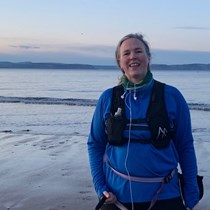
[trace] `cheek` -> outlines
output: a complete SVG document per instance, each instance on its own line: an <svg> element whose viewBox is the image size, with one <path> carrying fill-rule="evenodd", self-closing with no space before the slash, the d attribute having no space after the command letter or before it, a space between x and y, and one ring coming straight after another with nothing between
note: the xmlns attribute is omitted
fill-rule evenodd
<svg viewBox="0 0 210 210"><path fill-rule="evenodd" d="M139 59L143 62L148 64L149 63L149 59L146 55L142 55L142 57L141 55Z"/></svg>
<svg viewBox="0 0 210 210"><path fill-rule="evenodd" d="M129 59L125 57L121 57L120 60L120 65L125 66L126 66L126 65L129 61Z"/></svg>
<svg viewBox="0 0 210 210"><path fill-rule="evenodd" d="M121 68L125 67L125 62L122 60L120 60L119 63Z"/></svg>

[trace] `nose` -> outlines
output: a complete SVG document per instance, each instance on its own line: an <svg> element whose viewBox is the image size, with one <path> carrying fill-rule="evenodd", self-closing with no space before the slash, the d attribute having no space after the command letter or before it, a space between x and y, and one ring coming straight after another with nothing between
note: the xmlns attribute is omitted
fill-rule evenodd
<svg viewBox="0 0 210 210"><path fill-rule="evenodd" d="M137 57L136 52L131 52L130 55L130 59L135 59Z"/></svg>

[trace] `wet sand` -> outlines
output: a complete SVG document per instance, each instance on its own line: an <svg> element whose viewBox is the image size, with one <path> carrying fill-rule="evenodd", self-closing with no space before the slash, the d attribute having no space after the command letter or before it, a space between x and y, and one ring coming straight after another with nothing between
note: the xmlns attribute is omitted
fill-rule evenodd
<svg viewBox="0 0 210 210"><path fill-rule="evenodd" d="M88 161L86 141L88 136L83 136L76 133L68 136L50 135L15 134L11 133L0 133L0 210L76 210L93 210L97 202L96 194L93 188ZM199 173L205 176L204 182L205 184L205 195L200 205L202 210L209 210L208 200L210 193L210 182L208 162L210 162L210 142L206 141L202 142L198 140L195 145L198 158L199 169Z"/></svg>
<svg viewBox="0 0 210 210"><path fill-rule="evenodd" d="M95 193L93 189L90 173L86 149L86 137L74 135L70 136L31 135L29 134L0 134L0 163L1 167L0 174L0 210L8 209L33 210L59 210L76 209L81 210L94 209L97 201Z"/></svg>

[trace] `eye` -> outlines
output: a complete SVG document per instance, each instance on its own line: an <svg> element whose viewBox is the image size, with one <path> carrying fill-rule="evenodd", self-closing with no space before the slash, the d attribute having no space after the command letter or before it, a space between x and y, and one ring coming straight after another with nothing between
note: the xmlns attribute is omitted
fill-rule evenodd
<svg viewBox="0 0 210 210"><path fill-rule="evenodd" d="M123 56L126 56L130 54L129 51L125 51L123 54Z"/></svg>
<svg viewBox="0 0 210 210"><path fill-rule="evenodd" d="M143 51L139 49L140 50L136 50L136 53L142 53Z"/></svg>

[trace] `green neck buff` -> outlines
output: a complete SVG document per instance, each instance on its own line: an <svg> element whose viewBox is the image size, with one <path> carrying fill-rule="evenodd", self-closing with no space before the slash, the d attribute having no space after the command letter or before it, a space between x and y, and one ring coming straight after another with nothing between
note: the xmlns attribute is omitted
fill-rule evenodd
<svg viewBox="0 0 210 210"><path fill-rule="evenodd" d="M146 75L142 81L140 83L136 84L135 84L128 80L128 78L124 75L123 74L122 84L124 88L130 88L143 86L145 84L149 83L153 77L153 76L150 70L148 70Z"/></svg>

